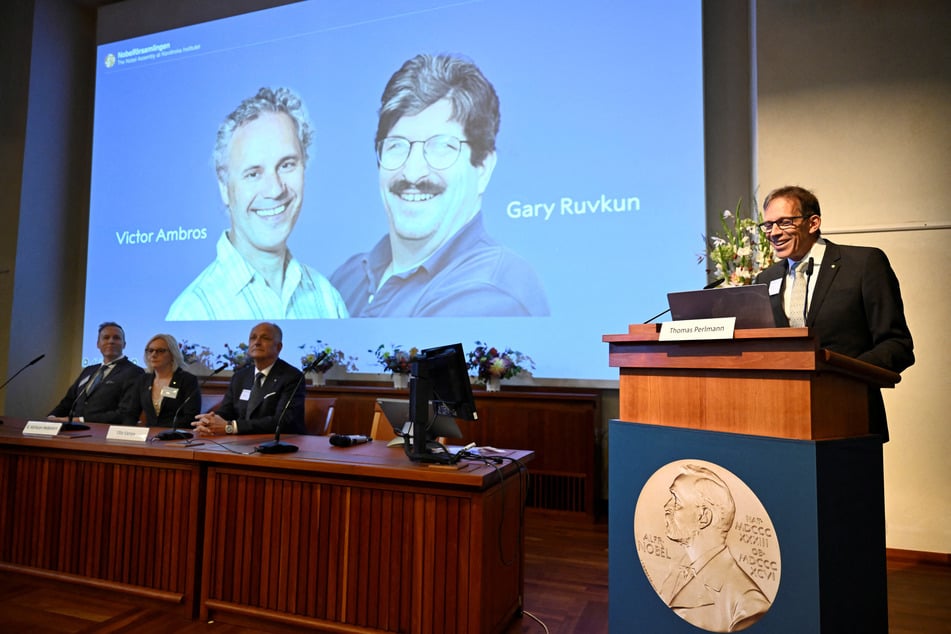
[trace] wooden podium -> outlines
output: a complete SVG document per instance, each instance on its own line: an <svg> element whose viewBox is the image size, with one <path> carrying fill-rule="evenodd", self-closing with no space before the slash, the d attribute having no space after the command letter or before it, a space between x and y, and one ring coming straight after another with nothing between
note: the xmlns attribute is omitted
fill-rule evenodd
<svg viewBox="0 0 951 634"><path fill-rule="evenodd" d="M628 333L604 335L611 366L619 368L619 420L611 421L609 433L610 595L610 626L612 631L699 632L663 601L645 574L641 538L631 526L639 497L652 475L681 460L709 461L737 476L757 497L775 526L776 553L781 552L781 578L770 608L747 632L887 632L887 593L885 573L884 498L881 437L868 434L868 389L894 386L901 378L894 373L820 348L806 328L738 329L730 340L660 341L658 325L631 325ZM655 540L666 543L675 560L683 551L680 545L663 537L663 527ZM750 552L732 552L739 562L750 561ZM660 527L664 524L663 510L658 510Z"/></svg>
<svg viewBox="0 0 951 634"><path fill-rule="evenodd" d="M820 348L805 328L780 328L737 330L733 340L714 340L661 342L656 325L631 325L628 334L602 336L609 345L609 364L620 369L620 420L652 424L792 439L813 440L862 436L868 432L868 387L893 387L900 379L899 374Z"/></svg>

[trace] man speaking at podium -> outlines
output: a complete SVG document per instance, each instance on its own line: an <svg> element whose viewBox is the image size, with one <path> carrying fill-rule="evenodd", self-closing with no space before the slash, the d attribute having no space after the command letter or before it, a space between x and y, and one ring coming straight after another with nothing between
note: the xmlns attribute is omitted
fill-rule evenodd
<svg viewBox="0 0 951 634"><path fill-rule="evenodd" d="M767 284L777 326L809 327L821 347L899 373L914 363L913 341L905 319L898 280L884 252L877 248L839 245L820 237L821 218L819 202L812 192L798 186L785 186L771 192L764 201L764 221L761 225L779 261L757 275L754 283ZM884 441L888 440L885 412L880 389L869 388L869 432L882 435Z"/></svg>

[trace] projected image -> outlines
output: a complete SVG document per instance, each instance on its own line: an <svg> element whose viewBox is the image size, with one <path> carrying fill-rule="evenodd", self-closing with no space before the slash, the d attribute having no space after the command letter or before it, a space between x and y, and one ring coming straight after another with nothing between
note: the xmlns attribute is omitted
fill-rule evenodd
<svg viewBox="0 0 951 634"><path fill-rule="evenodd" d="M370 252L353 256L333 274L332 281L344 296L352 317L546 316L550 313L542 283L529 263L486 233L481 214L482 199L496 164L495 141L499 126L499 100L494 88L475 65L457 56L420 54L407 61L388 81L382 99L376 142L380 187L390 231Z"/></svg>
<svg viewBox="0 0 951 634"><path fill-rule="evenodd" d="M298 219L304 194L304 174L311 131L305 106L294 92L286 88L261 88L255 95L244 100L222 123L217 132L214 156L219 192L230 217L230 228L222 233L216 244L217 257L175 300L165 318L170 321L230 319L261 320L347 317L347 311L339 294L326 278L292 256L287 246L287 241Z"/></svg>
<svg viewBox="0 0 951 634"><path fill-rule="evenodd" d="M168 332L218 352L243 340L250 326L262 320L279 322L288 349L320 340L352 357L360 373L378 370L371 351L383 344L422 349L448 341L489 341L523 351L535 361L534 378L616 380L600 335L623 331L666 308L666 292L701 288L707 279L697 260L705 232L700 2L575 3L415 0L300 2L98 46L85 314L86 323L122 322L132 349L140 349L152 332ZM97 350L89 346L84 360L97 362Z"/></svg>

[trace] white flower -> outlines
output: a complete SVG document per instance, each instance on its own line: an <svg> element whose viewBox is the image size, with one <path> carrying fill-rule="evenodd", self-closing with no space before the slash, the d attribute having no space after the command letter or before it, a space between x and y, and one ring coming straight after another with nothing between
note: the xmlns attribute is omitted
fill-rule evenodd
<svg viewBox="0 0 951 634"><path fill-rule="evenodd" d="M714 236L710 239L714 247L718 247L727 244L726 240L718 236Z"/></svg>
<svg viewBox="0 0 951 634"><path fill-rule="evenodd" d="M744 257L752 255L752 251L751 247L746 243L744 246L738 249L736 253L738 257Z"/></svg>

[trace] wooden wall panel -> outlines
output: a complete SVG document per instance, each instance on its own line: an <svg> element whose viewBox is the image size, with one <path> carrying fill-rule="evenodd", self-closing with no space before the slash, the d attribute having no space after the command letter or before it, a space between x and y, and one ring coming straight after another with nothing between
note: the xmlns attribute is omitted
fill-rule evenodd
<svg viewBox="0 0 951 634"><path fill-rule="evenodd" d="M67 576L138 587L143 595L153 591L156 599L187 603L186 612L194 606L194 546L198 533L198 466L182 463L116 459L92 455L1 450L0 471L4 476L0 510L0 562L12 566L38 569Z"/></svg>
<svg viewBox="0 0 951 634"><path fill-rule="evenodd" d="M293 474L209 467L202 600L211 619L218 612L235 611L267 618L305 619L311 625L334 623L369 630L442 634L498 631L518 609L522 584L520 517L524 488L520 477L506 479L504 494L494 488L484 497L482 492L425 489ZM512 555L507 560L499 551L500 545Z"/></svg>

